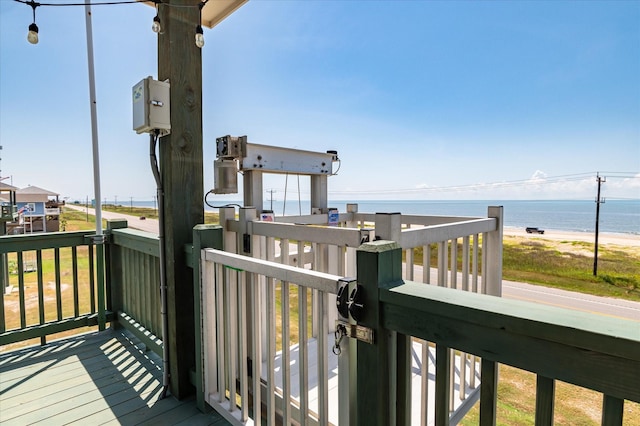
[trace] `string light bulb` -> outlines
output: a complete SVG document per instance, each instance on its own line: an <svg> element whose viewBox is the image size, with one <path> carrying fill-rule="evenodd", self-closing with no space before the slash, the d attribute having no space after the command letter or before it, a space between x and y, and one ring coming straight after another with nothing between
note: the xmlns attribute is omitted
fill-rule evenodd
<svg viewBox="0 0 640 426"><path fill-rule="evenodd" d="M196 28L195 39L195 43L198 48L202 48L203 47L205 43L202 26L201 27L202 17L202 10L203 8L209 0L203 0L205 1L201 1L198 5L199 11L199 17L198 24Z"/></svg>
<svg viewBox="0 0 640 426"><path fill-rule="evenodd" d="M39 29L35 23L33 23L29 25L29 30L27 35L27 39L29 43L34 44L38 44L39 39L38 34Z"/></svg>
<svg viewBox="0 0 640 426"><path fill-rule="evenodd" d="M156 15L153 19L153 23L151 28L154 33L160 33L162 30L160 18Z"/></svg>
<svg viewBox="0 0 640 426"><path fill-rule="evenodd" d="M201 25L196 26L195 42L196 46L200 48L204 47L205 42L203 34L203 30Z"/></svg>
<svg viewBox="0 0 640 426"><path fill-rule="evenodd" d="M25 3L32 7L33 19L33 23L29 25L28 30L27 38L28 42L35 45L39 42L39 34L38 36L39 31L38 27L35 22L35 16L36 8L41 5L33 0Z"/></svg>

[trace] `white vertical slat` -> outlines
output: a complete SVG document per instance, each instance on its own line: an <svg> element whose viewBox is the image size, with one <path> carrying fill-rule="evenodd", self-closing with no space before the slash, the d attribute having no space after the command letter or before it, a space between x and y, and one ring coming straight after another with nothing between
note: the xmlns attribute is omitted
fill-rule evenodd
<svg viewBox="0 0 640 426"><path fill-rule="evenodd" d="M456 357L453 349L449 349L449 354L450 360L449 364L450 368L449 375L449 410L452 411L455 409L455 405L456 363ZM457 238L455 238L450 240L450 250L451 254L450 265L450 277L449 288L457 289L457 254L458 250L457 245Z"/></svg>
<svg viewBox="0 0 640 426"><path fill-rule="evenodd" d="M318 321L320 317L317 314L319 307L319 295L317 290L313 290L311 295L312 299L312 337L318 338L320 325L319 325ZM312 270L317 270L318 260L319 244L315 243L312 243L313 261L311 267Z"/></svg>
<svg viewBox="0 0 640 426"><path fill-rule="evenodd" d="M283 394L282 415L283 425L291 425L291 390L290 377L291 373L290 350L290 320L289 283L284 280L281 284L281 299L282 339L282 364L281 368L282 374L282 392Z"/></svg>
<svg viewBox="0 0 640 426"><path fill-rule="evenodd" d="M430 260L431 256L431 244L423 246L423 280L422 278L423 283L430 284L431 282Z"/></svg>
<svg viewBox="0 0 640 426"><path fill-rule="evenodd" d="M229 397L230 401L229 406L229 412L235 411L236 407L236 397L237 359L238 355L237 348L237 335L238 331L237 322L238 307L237 300L237 271L229 271L228 292L226 292L226 303L227 309L226 330L228 341L228 379Z"/></svg>
<svg viewBox="0 0 640 426"><path fill-rule="evenodd" d="M462 291L469 291L469 236L464 236L462 243ZM460 357L461 357L460 366L460 391L459 389L460 400L465 400L467 391L466 378L467 354L461 352Z"/></svg>
<svg viewBox="0 0 640 426"><path fill-rule="evenodd" d="M216 305L217 321L216 321L218 348L218 366L217 370L218 374L218 384L217 388L218 396L218 402L223 402L226 391L226 348L224 310L225 312L224 290L226 279L226 272L223 265L219 264L216 264L217 279L216 280Z"/></svg>
<svg viewBox="0 0 640 426"><path fill-rule="evenodd" d="M479 234L474 234L473 237L472 262L472 287L471 291L477 294L478 290L478 280L479 250ZM470 388L476 388L476 356L471 354L470 365Z"/></svg>
<svg viewBox="0 0 640 426"><path fill-rule="evenodd" d="M298 286L299 320L299 351L298 355L299 369L300 407L300 424L304 426L308 424L308 390L309 386L308 373L308 342L307 319L307 289L303 286Z"/></svg>
<svg viewBox="0 0 640 426"><path fill-rule="evenodd" d="M240 418L242 422L246 422L248 418L248 373L247 362L248 358L247 349L247 330L249 329L247 321L247 272L240 272L240 281L238 287L238 308L239 312L238 319L239 355L239 371L240 395L241 409Z"/></svg>
<svg viewBox="0 0 640 426"><path fill-rule="evenodd" d="M441 287L445 287L446 285L447 259L446 258L447 248L447 244L446 240L438 243L438 280L437 285Z"/></svg>
<svg viewBox="0 0 640 426"><path fill-rule="evenodd" d="M478 234L475 234L473 240L472 268L472 292L477 293L478 291L478 277L479 255L479 247Z"/></svg>
<svg viewBox="0 0 640 426"><path fill-rule="evenodd" d="M453 349L448 349L448 355L450 359L449 362L449 411L453 411L455 407L455 382L456 384L455 375L456 366L455 361L456 360L455 353Z"/></svg>
<svg viewBox="0 0 640 426"><path fill-rule="evenodd" d="M482 233L482 254L481 277L481 294L487 294L488 285L487 284L487 245L488 233Z"/></svg>
<svg viewBox="0 0 640 426"><path fill-rule="evenodd" d="M273 285L273 280L261 275L260 279L262 284L260 288L262 300L261 304L263 307L262 314L261 345L263 349L262 358L262 362L266 362L268 359L268 344L267 340L269 335L268 331L269 321L267 317L269 304L267 296L267 288ZM265 244L265 250L264 252L265 260L274 261L275 253L275 239L271 237L266 237Z"/></svg>
<svg viewBox="0 0 640 426"><path fill-rule="evenodd" d="M300 405L300 426L306 426L308 423L308 408L309 404L308 397L308 353L307 306L307 288L301 285L298 288L298 331L299 341L298 362ZM304 241L298 241L298 266L304 269Z"/></svg>
<svg viewBox="0 0 640 426"><path fill-rule="evenodd" d="M318 291L318 310L316 314L319 327L319 333L317 338L318 380L318 405L319 425L328 425L328 346L327 341L328 327L326 317L323 313L325 310L326 300L326 296L324 292Z"/></svg>
<svg viewBox="0 0 640 426"><path fill-rule="evenodd" d="M462 242L462 291L469 291L469 236L464 236Z"/></svg>
<svg viewBox="0 0 640 426"><path fill-rule="evenodd" d="M202 279L201 283L202 301L202 307L201 311L203 316L203 352L204 384L205 400L208 400L210 394L216 392L217 386L217 369L216 362L217 356L216 315L215 296L216 286L215 267L214 263L202 259L201 263Z"/></svg>
<svg viewBox="0 0 640 426"><path fill-rule="evenodd" d="M412 281L414 280L414 252L413 248L408 248L410 249L406 249L406 258L405 275L407 280Z"/></svg>
<svg viewBox="0 0 640 426"><path fill-rule="evenodd" d="M291 400L290 396L291 392L290 381L290 329L289 306L289 283L282 281L280 285L281 291L281 320L282 324L281 331L281 340L282 344L281 351L282 356L281 360L282 386L283 399L282 410L282 416L283 424L287 425L291 424ZM283 237L280 241L280 263L287 265L290 263L290 248L289 239Z"/></svg>
<svg viewBox="0 0 640 426"><path fill-rule="evenodd" d="M254 333L253 338L252 358L253 362L252 380L253 400L253 404L254 426L260 426L262 421L261 416L262 412L261 407L261 395L262 351L261 344L262 338L261 333ZM251 288L253 308L253 330L262 330L261 320L262 318L261 287L261 283L257 276L254 275Z"/></svg>
<svg viewBox="0 0 640 426"><path fill-rule="evenodd" d="M457 243L457 239L451 239L451 253L450 276L450 288L457 289L457 254L458 250Z"/></svg>
<svg viewBox="0 0 640 426"><path fill-rule="evenodd" d="M466 381L466 375L467 359L468 355L462 351L460 354L460 376L459 395L459 399L462 401L466 399L467 388Z"/></svg>
<svg viewBox="0 0 640 426"><path fill-rule="evenodd" d="M428 422L429 392L429 345L427 341L421 341L421 355L422 359L421 370L421 390L420 401L421 405L420 410L420 422L421 426L426 426Z"/></svg>
<svg viewBox="0 0 640 426"><path fill-rule="evenodd" d="M276 415L275 408L275 365L276 341L275 334L276 326L275 303L275 284L273 278L267 278L266 295L266 306L267 350L267 368L266 377L267 393L265 397L267 405L267 425L275 425L275 419Z"/></svg>
<svg viewBox="0 0 640 426"><path fill-rule="evenodd" d="M442 272L443 280L441 286L444 287L449 287L449 276L448 272L449 268L449 241L444 241L442 244L443 251L442 256Z"/></svg>

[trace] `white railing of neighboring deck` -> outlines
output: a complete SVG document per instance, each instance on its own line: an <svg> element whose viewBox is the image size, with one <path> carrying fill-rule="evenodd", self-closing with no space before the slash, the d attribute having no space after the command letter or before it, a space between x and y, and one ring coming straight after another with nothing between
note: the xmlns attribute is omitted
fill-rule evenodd
<svg viewBox="0 0 640 426"><path fill-rule="evenodd" d="M261 222L256 219L255 209L241 208L239 221L235 216L235 208L221 209L221 224L225 230L225 250L318 271L328 272L341 276L355 276L355 249L368 238L379 238L398 242L404 251L404 278L408 280L418 279L424 283L497 296L501 296L502 240L502 207L489 207L487 217L482 218L468 217L357 213L357 205L351 204L347 213L341 213L338 226L327 226L327 214L279 217L273 222ZM463 416L477 400L480 380L479 358L451 351L450 405L452 421ZM420 403L413 406L413 423L426 425L433 414L434 397L428 388L433 386L428 377L435 372L433 344L417 340L413 343L414 355L413 372L419 372L420 386L414 388L413 400ZM331 328L337 318L334 296L329 296L321 311L314 290L310 309L315 313L324 311L324 315L313 315L311 336L319 337L319 319L323 318ZM432 253L436 259L435 265L431 266ZM421 252L423 261L416 261Z"/></svg>

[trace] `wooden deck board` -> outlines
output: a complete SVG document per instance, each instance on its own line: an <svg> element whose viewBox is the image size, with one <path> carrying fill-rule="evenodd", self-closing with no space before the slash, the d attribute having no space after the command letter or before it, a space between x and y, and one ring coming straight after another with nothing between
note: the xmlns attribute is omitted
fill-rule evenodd
<svg viewBox="0 0 640 426"><path fill-rule="evenodd" d="M159 401L162 390L161 362L154 353L145 352L143 346L118 331L107 331L100 333L93 333L39 347L0 354L0 423L4 425L16 425L37 424L56 425L80 423L87 424L113 424L126 425L149 424L171 425L180 424L225 425L229 423L215 413L203 414L197 408L193 399L178 401L170 395Z"/></svg>

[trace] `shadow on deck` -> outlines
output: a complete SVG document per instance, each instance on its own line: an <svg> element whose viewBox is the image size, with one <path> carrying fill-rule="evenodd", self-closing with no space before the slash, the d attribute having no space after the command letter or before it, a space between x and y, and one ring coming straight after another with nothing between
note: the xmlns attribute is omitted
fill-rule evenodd
<svg viewBox="0 0 640 426"><path fill-rule="evenodd" d="M51 343L45 346L26 349L0 354L0 423L4 425L21 425L42 423L48 425L76 423L137 425L142 424L165 425L225 425L230 424L214 412L205 415L197 409L194 399L179 401L171 396L159 400L162 390L161 360L128 335L118 331L107 330Z"/></svg>

